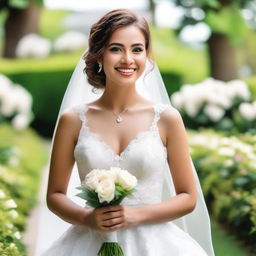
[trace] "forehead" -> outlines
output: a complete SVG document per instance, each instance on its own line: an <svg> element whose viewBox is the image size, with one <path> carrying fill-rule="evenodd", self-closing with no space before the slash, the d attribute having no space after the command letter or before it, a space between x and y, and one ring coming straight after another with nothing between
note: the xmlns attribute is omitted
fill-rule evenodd
<svg viewBox="0 0 256 256"><path fill-rule="evenodd" d="M140 29L137 26L133 25L128 25L130 26L121 27L114 31L109 40L109 43L113 43L116 42L124 44L129 44L140 43L145 44L145 39L144 35Z"/></svg>

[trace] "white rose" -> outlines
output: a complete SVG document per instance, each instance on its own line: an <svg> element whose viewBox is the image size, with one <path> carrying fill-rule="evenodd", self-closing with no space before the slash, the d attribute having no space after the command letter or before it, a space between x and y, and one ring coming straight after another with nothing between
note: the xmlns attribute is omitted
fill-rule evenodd
<svg viewBox="0 0 256 256"><path fill-rule="evenodd" d="M137 180L135 176L131 175L128 171L124 170L121 170L118 174L117 178L116 183L120 185L125 189L130 190L134 188L137 184Z"/></svg>
<svg viewBox="0 0 256 256"><path fill-rule="evenodd" d="M101 172L102 171L98 169L94 169L86 175L85 180L81 183L84 185L90 188L91 189L95 190L99 182L99 177Z"/></svg>
<svg viewBox="0 0 256 256"><path fill-rule="evenodd" d="M224 116L225 112L222 108L215 105L208 105L204 108L204 112L213 122L217 122L218 121Z"/></svg>
<svg viewBox="0 0 256 256"><path fill-rule="evenodd" d="M241 103L239 106L239 112L244 119L248 121L252 121L252 120L256 119L256 109L253 104L247 103Z"/></svg>
<svg viewBox="0 0 256 256"><path fill-rule="evenodd" d="M96 192L97 192L100 203L107 202L107 203L111 202L114 198L115 194L115 184L112 179L108 178L110 179L105 179L100 182L97 186L96 188Z"/></svg>
<svg viewBox="0 0 256 256"><path fill-rule="evenodd" d="M5 207L8 208L16 208L17 206L16 202L12 199L10 199L5 202Z"/></svg>

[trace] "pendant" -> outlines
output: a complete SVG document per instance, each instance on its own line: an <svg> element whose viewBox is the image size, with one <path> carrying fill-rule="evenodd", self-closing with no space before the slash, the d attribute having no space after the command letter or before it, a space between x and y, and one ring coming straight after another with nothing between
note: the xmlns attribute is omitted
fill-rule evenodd
<svg viewBox="0 0 256 256"><path fill-rule="evenodd" d="M116 122L119 123L123 121L123 119L119 114L116 119Z"/></svg>

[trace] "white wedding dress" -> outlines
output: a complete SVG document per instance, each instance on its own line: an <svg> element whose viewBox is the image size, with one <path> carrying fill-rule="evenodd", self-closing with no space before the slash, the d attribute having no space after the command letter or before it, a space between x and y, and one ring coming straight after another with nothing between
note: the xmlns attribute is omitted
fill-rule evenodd
<svg viewBox="0 0 256 256"><path fill-rule="evenodd" d="M81 181L89 171L95 168L109 169L113 165L127 170L137 177L138 181L136 192L123 200L122 204L134 206L139 206L158 203L162 201L163 186L166 175L164 172L168 170L167 154L166 148L163 144L159 133L157 123L160 118L160 113L171 105L158 103L154 105L154 118L150 128L146 131L141 131L137 135L127 146L120 155L115 154L113 150L103 141L100 135L89 130L86 123L86 112L88 109L88 105L84 104L74 107L82 122L81 129L75 149L74 154L78 169ZM122 229L117 231L118 242L121 246L126 256L207 256L205 250L191 236L176 225L172 220L161 224L145 224L130 228ZM103 232L83 226L72 225L69 229L42 254L42 256L96 256L104 240Z"/></svg>

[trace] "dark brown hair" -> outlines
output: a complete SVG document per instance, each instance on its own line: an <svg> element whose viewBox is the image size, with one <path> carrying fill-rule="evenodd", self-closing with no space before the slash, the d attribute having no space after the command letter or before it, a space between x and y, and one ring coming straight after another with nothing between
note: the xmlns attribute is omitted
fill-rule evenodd
<svg viewBox="0 0 256 256"><path fill-rule="evenodd" d="M145 46L148 56L151 52L151 41L149 27L147 22L144 17L139 16L129 10L125 9L117 9L107 13L96 23L91 27L89 38L89 47L86 53L83 57L85 61L86 66L83 71L86 73L88 78L88 82L96 88L104 88L106 79L104 71L98 72L99 67L98 62L101 62L103 54L105 47L114 31L119 28L124 27L130 25L134 25L138 27L144 35L146 43Z"/></svg>

